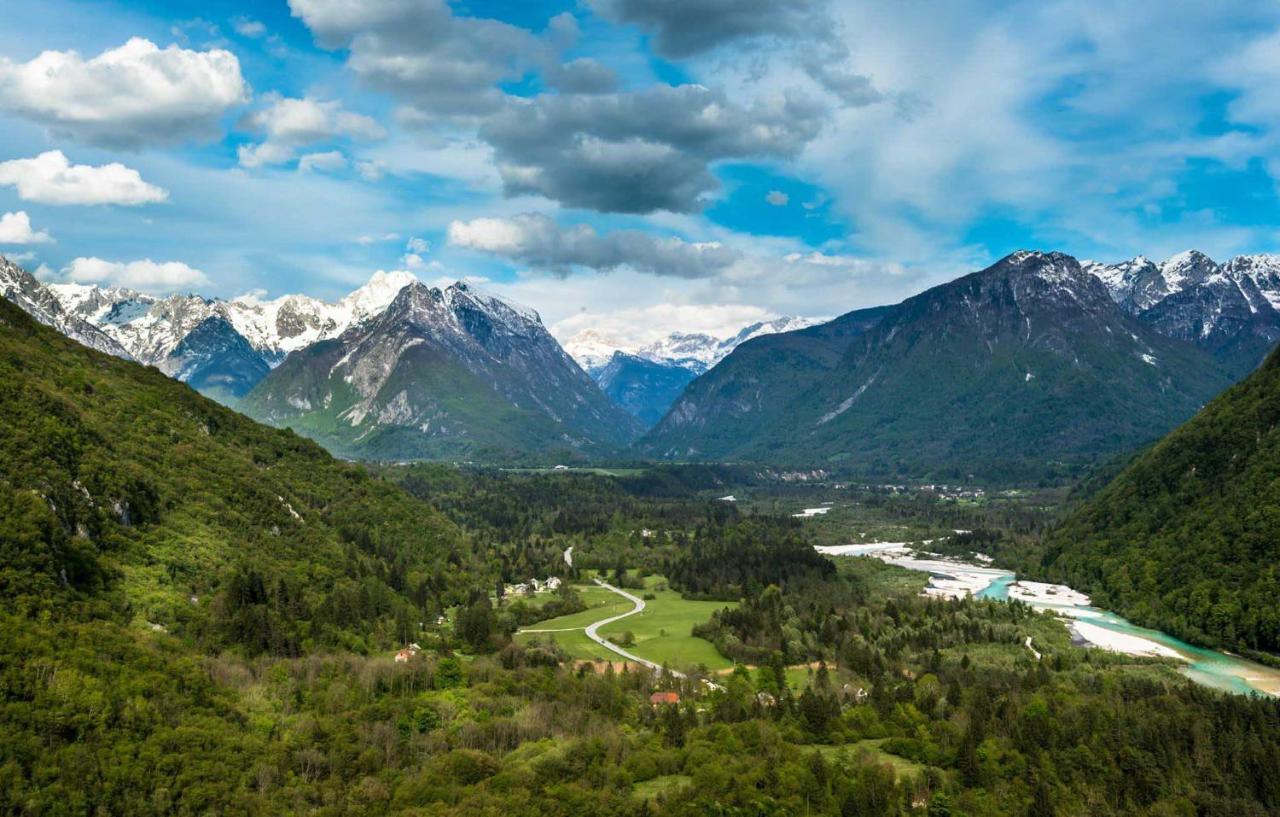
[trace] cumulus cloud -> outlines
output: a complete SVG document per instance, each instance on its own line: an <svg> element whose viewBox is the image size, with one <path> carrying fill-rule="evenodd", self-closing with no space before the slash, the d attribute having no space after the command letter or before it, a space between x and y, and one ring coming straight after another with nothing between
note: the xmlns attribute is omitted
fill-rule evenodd
<svg viewBox="0 0 1280 817"><path fill-rule="evenodd" d="M587 58L578 58L565 63L554 63L545 70L546 80L550 86L562 92L584 94L607 93L615 90L618 85L618 78L613 69L593 59Z"/></svg>
<svg viewBox="0 0 1280 817"><path fill-rule="evenodd" d="M216 132L218 119L228 109L249 100L250 88L241 75L238 59L226 50L193 51L173 45L162 49L147 39L133 38L123 45L87 60L74 51L46 51L25 64L0 58L0 107L50 128L54 133L109 147L133 149L152 143L170 143L193 137L206 137Z"/></svg>
<svg viewBox="0 0 1280 817"><path fill-rule="evenodd" d="M739 259L739 254L716 242L694 243L635 230L618 230L603 235L587 224L562 228L546 215L529 213L510 218L481 218L468 221L454 221L449 225L448 238L451 245L487 252L526 265L564 276L577 266L605 272L624 267L652 274L685 278L707 278L725 269Z"/></svg>
<svg viewBox="0 0 1280 817"><path fill-rule="evenodd" d="M358 4L345 0L289 0L291 12L306 24L322 47L349 49L348 67L372 87L395 94L423 115L479 115L497 110L505 96L496 86L503 81L515 79L547 59L546 44L529 31L496 20L457 16L445 0L367 0Z"/></svg>
<svg viewBox="0 0 1280 817"><path fill-rule="evenodd" d="M592 7L605 18L617 22L634 24L651 34L653 46L663 56L679 59L689 57L744 38L793 36L809 29L811 20L822 4L813 0L682 0L678 3L667 0L591 0Z"/></svg>
<svg viewBox="0 0 1280 817"><path fill-rule="evenodd" d="M489 119L479 133L493 146L506 193L510 195L537 194L570 206L609 212L646 213L661 210L691 212L701 208L705 196L719 187L708 166L716 160L792 156L820 132L826 109L805 98L786 93L764 98L748 109L732 103L721 93L699 85L657 86L637 92L580 96L557 95L512 102L503 112Z"/></svg>
<svg viewBox="0 0 1280 817"><path fill-rule="evenodd" d="M208 277L201 271L181 262L156 262L149 259L126 262L108 261L94 257L77 257L62 271L67 279L75 283L98 284L154 292L166 292L208 284Z"/></svg>
<svg viewBox="0 0 1280 817"><path fill-rule="evenodd" d="M52 238L47 232L33 230L28 215L25 211L3 213L0 217L0 244L21 245L52 242Z"/></svg>
<svg viewBox="0 0 1280 817"><path fill-rule="evenodd" d="M424 239L417 237L410 237L406 243L405 253L401 258L401 264L406 270L420 271L430 266L423 256L430 251L430 243Z"/></svg>
<svg viewBox="0 0 1280 817"><path fill-rule="evenodd" d="M55 205L80 205L109 204L132 206L165 201L168 197L168 191L144 181L136 170L115 162L101 166L73 165L60 150L44 152L33 158L0 162L0 186L14 186L22 200Z"/></svg>
<svg viewBox="0 0 1280 817"><path fill-rule="evenodd" d="M787 42L792 60L821 86L849 106L861 106L880 101L883 97L868 77L850 68L850 51L837 24L830 14L827 0L644 0L591 0L592 7L608 20L636 25L651 36L652 47L661 55L674 59L685 59L745 41L768 40L773 53L779 53L778 42Z"/></svg>
<svg viewBox="0 0 1280 817"><path fill-rule="evenodd" d="M344 137L361 141L379 140L386 136L386 130L371 117L344 110L340 102L303 98L287 98L276 95L267 95L267 106L246 116L241 123L242 127L265 135L265 140L257 144L240 146L239 161L242 167L252 168L290 162L301 147ZM332 165L332 152L312 156L325 156Z"/></svg>
<svg viewBox="0 0 1280 817"><path fill-rule="evenodd" d="M347 66L371 87L393 94L401 103L398 120L414 130L440 132L461 124L472 127L491 148L507 196L540 195L568 206L616 213L695 212L718 186L709 168L715 161L790 158L819 132L829 105L792 89L774 89L751 102L731 101L724 93L694 84L621 90L614 69L588 56L563 62L560 54L578 38L577 22L571 14L556 15L541 34L494 20L456 14L445 0L290 0L290 7L324 47L349 50ZM506 94L501 84L523 78L534 72L554 91L530 98ZM736 21L735 4L721 3L716 13ZM754 10L740 26L753 31L770 23L756 21ZM788 0L789 13L803 11L808 3Z"/></svg>
<svg viewBox="0 0 1280 817"><path fill-rule="evenodd" d="M780 207L785 206L789 203L790 199L786 193L776 190L770 190L765 197L766 202L771 205Z"/></svg>

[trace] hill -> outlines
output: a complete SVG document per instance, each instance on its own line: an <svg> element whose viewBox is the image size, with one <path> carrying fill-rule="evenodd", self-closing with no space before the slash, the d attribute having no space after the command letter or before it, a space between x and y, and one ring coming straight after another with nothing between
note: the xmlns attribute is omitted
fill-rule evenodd
<svg viewBox="0 0 1280 817"><path fill-rule="evenodd" d="M423 503L354 467L338 462L309 440L256 424L152 369L89 349L36 322L13 305L0 300L0 596L11 614L36 618L83 610L83 616L119 625L165 630L211 648L289 654L326 645L362 650L401 642L404 627L456 600L467 579L467 559L458 530Z"/></svg>
<svg viewBox="0 0 1280 817"><path fill-rule="evenodd" d="M1102 490L1087 501L1047 538L1043 567L1047 573L1091 593L1099 605L1118 610L1136 622L1166 630L1188 640L1246 650L1280 652L1280 444L1280 353L1273 352L1256 372L1211 402L1195 417L1141 455Z"/></svg>
<svg viewBox="0 0 1280 817"><path fill-rule="evenodd" d="M738 459L839 467L861 473L1022 480L1075 472L1096 459L1144 444L1188 417L1229 382L1211 355L1181 340L1166 337L1120 309L1100 281L1070 257L1056 253L1019 252L982 271L926 291L895 306L854 312L821 326L748 341L707 374L695 380L641 446L656 456L696 459Z"/></svg>

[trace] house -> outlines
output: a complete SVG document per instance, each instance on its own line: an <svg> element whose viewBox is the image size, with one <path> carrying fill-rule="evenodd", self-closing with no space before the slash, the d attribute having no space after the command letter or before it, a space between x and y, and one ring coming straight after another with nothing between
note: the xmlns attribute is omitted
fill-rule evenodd
<svg viewBox="0 0 1280 817"><path fill-rule="evenodd" d="M398 651L395 655L394 659L396 663L407 663L411 658L415 656L417 651L411 648L405 648Z"/></svg>
<svg viewBox="0 0 1280 817"><path fill-rule="evenodd" d="M673 691L656 691L650 695L650 704L655 707L662 705L678 705L680 702L680 697L678 693Z"/></svg>
<svg viewBox="0 0 1280 817"><path fill-rule="evenodd" d="M704 678L701 679L701 683L709 692L717 692L724 691L727 689L722 685L708 679Z"/></svg>
<svg viewBox="0 0 1280 817"><path fill-rule="evenodd" d="M777 706L777 700L775 696L768 692L762 691L756 694L756 701L762 706L771 708Z"/></svg>
<svg viewBox="0 0 1280 817"><path fill-rule="evenodd" d="M548 591L554 591L559 589L562 583L560 578L552 576L546 579L546 580L543 584L544 589Z"/></svg>

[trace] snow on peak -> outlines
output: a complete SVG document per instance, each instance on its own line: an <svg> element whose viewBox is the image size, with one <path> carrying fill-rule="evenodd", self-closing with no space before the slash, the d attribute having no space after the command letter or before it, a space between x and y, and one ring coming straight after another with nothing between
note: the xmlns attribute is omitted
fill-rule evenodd
<svg viewBox="0 0 1280 817"><path fill-rule="evenodd" d="M794 331L825 322L825 319L786 316L753 323L726 337L700 332L674 332L651 342L628 342L594 329L584 329L562 343L564 350L588 371L597 371L609 362L615 352L621 352L657 363L678 366L700 374L718 363L743 342L763 335Z"/></svg>
<svg viewBox="0 0 1280 817"><path fill-rule="evenodd" d="M338 305L349 310L352 322L377 314L386 309L402 289L418 280L412 273L402 270L387 271L377 270L365 284L340 300Z"/></svg>
<svg viewBox="0 0 1280 817"><path fill-rule="evenodd" d="M469 282L460 280L451 285L446 291L465 294L472 300L486 309L489 313L501 315L504 311L515 315L527 322L536 323L541 323L541 317L535 310L505 298Z"/></svg>

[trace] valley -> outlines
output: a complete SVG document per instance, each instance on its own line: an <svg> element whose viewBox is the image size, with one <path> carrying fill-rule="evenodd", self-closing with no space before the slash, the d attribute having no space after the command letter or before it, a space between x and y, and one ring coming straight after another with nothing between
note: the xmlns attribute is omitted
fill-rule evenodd
<svg viewBox="0 0 1280 817"><path fill-rule="evenodd" d="M625 453L640 422L610 402L529 312L464 287L405 285L382 313L286 356L236 405L303 431L366 463L343 463L290 429L272 429L205 398L160 370L93 350L0 302L0 398L4 405L0 646L9 692L0 757L5 803L42 813L83 813L92 803L127 812L148 812L156 802L276 814L334 807L352 813L542 813L573 800L585 814L698 813L724 806L898 815L927 807L976 816L1024 812L1038 798L1070 813L1126 814L1145 809L1200 807L1208 813L1264 813L1280 800L1261 770L1279 753L1280 676L1248 601L1228 628L1181 640L1109 612L1111 598L1157 620L1161 615L1105 576L1100 594L1067 578L1065 531L1099 519L1089 508L1167 485L1146 475L1193 452L1202 480L1243 472L1256 491L1267 484L1263 459L1202 460L1200 444L1267 436L1271 362L1146 454L1116 453L1084 484L1019 463L945 479L834 467L639 461ZM891 313L876 310L832 323L746 341L719 365L782 342L807 360L843 366L822 344L875 333ZM1094 320L1157 345L1093 292ZM466 432L423 447L425 412ZM105 757L181 756L174 766L107 765ZM1134 787L1122 769L1137 757L1160 782ZM1052 258L1051 290L1079 275L1072 261ZM1159 359L1198 359L1199 350L1169 346ZM201 328L175 348L209 349ZM1198 763L1170 746L1200 745ZM443 455L493 462L430 462ZM162 698L138 704L140 689Z"/></svg>

